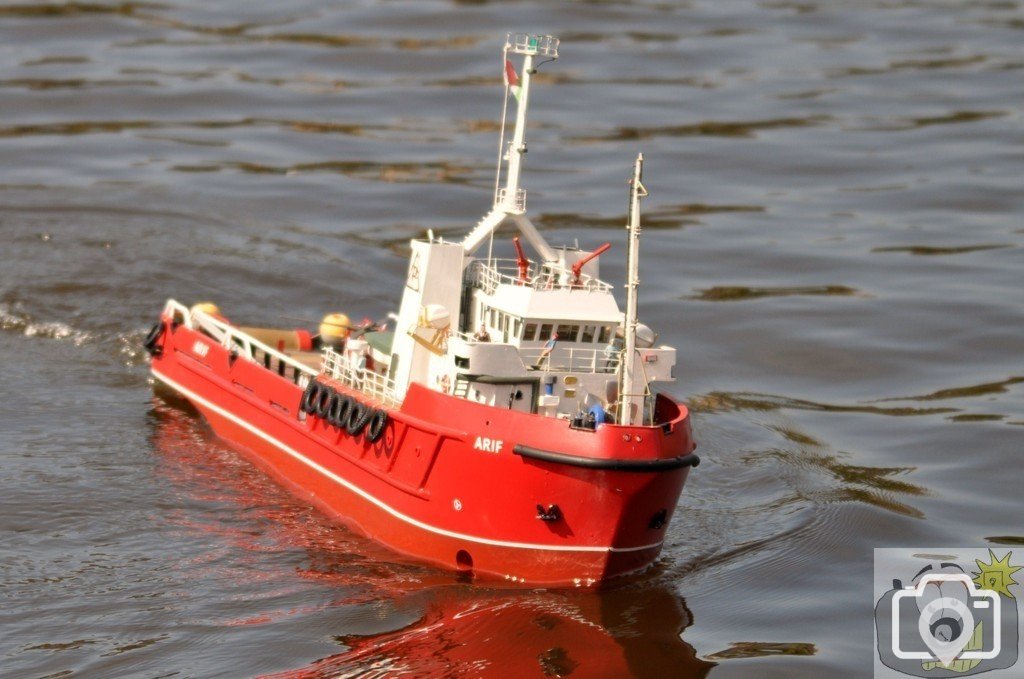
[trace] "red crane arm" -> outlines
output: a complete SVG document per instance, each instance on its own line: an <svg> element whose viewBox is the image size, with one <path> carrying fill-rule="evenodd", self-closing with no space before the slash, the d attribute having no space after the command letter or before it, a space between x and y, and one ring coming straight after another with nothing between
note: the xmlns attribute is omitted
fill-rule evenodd
<svg viewBox="0 0 1024 679"><path fill-rule="evenodd" d="M527 281L530 262L526 257L522 247L518 236L513 237L513 243L517 253L517 259L519 279L524 282Z"/></svg>
<svg viewBox="0 0 1024 679"><path fill-rule="evenodd" d="M593 252L572 265L573 283L579 284L582 269L587 263L596 258L611 248L611 243L604 243Z"/></svg>

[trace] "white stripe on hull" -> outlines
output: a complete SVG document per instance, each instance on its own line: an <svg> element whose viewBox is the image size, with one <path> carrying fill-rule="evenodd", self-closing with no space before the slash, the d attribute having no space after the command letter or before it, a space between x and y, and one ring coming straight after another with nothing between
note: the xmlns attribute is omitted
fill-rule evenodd
<svg viewBox="0 0 1024 679"><path fill-rule="evenodd" d="M367 492L256 427L156 371L151 369L154 376L189 399L199 403L269 443L293 458L382 509L398 519L423 530L447 537L476 543L509 548L534 550L568 552L630 552L647 550L661 546L661 541L643 546L621 548L602 546L549 545L498 540L470 535L441 528L424 523L397 510Z"/></svg>

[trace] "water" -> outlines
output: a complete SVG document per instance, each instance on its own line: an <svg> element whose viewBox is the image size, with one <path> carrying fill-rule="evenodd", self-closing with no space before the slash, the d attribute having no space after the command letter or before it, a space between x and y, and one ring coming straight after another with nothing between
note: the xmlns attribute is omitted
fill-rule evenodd
<svg viewBox="0 0 1024 679"><path fill-rule="evenodd" d="M1022 544L1019 457L1024 412L1022 250L1024 7L1020 2L731 2L649 3L327 2L100 2L0 4L0 358L4 382L0 411L0 673L10 676L286 676L514 673L523 676L865 677L871 664L872 547ZM429 230L458 238L489 206L500 99L498 46L505 30L538 29L562 36L562 60L543 67L534 92L526 179L531 214L552 240L616 246L604 259L605 278L621 280L627 179L637 150L647 157L641 316L680 352L678 393L691 403L703 464L692 476L656 567L603 593L506 589L408 562L341 528L280 489L179 405L152 398L140 342L166 297L215 300L231 318L289 325L333 309L375 318L394 307L405 273L405 242Z"/></svg>

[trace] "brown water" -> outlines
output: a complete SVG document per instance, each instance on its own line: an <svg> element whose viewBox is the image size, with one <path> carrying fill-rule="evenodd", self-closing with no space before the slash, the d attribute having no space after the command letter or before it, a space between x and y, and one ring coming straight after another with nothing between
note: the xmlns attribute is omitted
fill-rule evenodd
<svg viewBox="0 0 1024 679"><path fill-rule="evenodd" d="M1024 544L1020 498L1024 395L1023 213L1024 4L956 1L601 3L188 1L97 2L0 4L0 367L0 675L113 676L391 675L407 671L428 675L805 677L867 676L871 661L872 547ZM620 281L626 178L637 150L648 157L641 317L679 350L681 379L674 391L691 403L703 464L692 476L655 568L602 593L501 589L403 560L341 528L283 492L185 410L152 398L139 342L166 298L215 300L234 319L287 324L331 310L378 317L395 306L405 268L405 242L428 229L457 238L489 207L500 99L498 46L505 30L539 29L562 36L562 60L543 69L534 95L526 179L532 215L554 241L613 242L603 273Z"/></svg>

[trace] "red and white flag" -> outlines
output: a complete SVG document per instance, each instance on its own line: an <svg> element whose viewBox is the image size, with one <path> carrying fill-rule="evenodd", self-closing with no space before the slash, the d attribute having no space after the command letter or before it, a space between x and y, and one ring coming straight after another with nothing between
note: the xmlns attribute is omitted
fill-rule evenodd
<svg viewBox="0 0 1024 679"><path fill-rule="evenodd" d="M506 59L504 73L504 82L506 86L510 88L513 95L518 102L520 98L521 92L520 80L511 62Z"/></svg>

